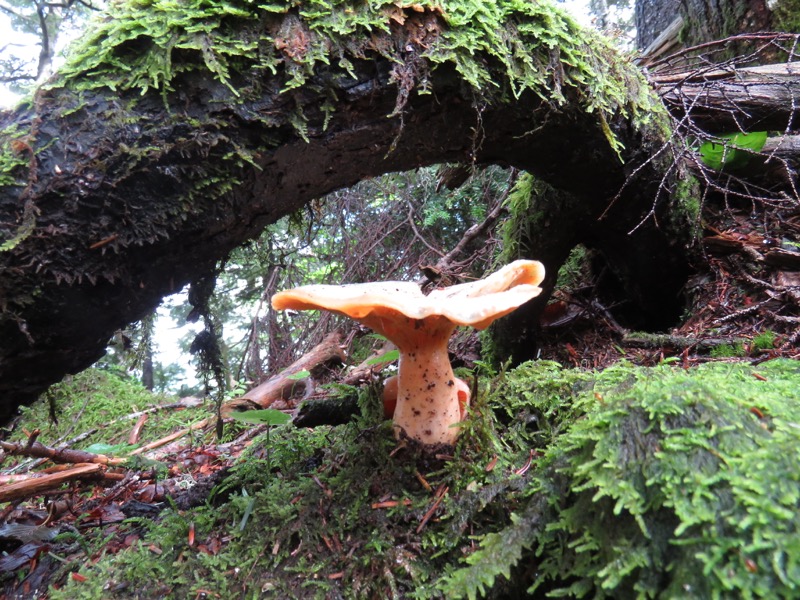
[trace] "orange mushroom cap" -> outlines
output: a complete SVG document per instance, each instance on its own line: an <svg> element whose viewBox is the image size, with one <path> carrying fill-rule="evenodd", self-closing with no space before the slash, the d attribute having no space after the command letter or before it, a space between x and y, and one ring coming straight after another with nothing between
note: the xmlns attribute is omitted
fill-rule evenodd
<svg viewBox="0 0 800 600"><path fill-rule="evenodd" d="M486 278L433 291L425 296L416 283L395 281L341 285L310 285L276 293L272 299L272 305L275 310L293 309L298 310L321 309L338 312L354 319L363 321L371 315L386 318L394 313L419 320L434 316L441 316L456 326L461 325L484 329L496 319L509 313L525 302L540 294L542 289L538 287L544 277L544 266L537 261L519 260L507 265Z"/></svg>

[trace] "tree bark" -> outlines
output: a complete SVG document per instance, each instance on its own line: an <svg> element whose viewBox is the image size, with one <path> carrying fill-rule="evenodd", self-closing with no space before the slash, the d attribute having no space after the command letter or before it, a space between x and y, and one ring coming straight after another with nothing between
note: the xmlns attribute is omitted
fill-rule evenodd
<svg viewBox="0 0 800 600"><path fill-rule="evenodd" d="M685 46L692 46L713 40L722 39L742 32L771 31L771 12L765 0L727 0L723 2L708 0L636 0L634 11L637 33L636 46L641 51L655 51L659 47L652 44L679 19L681 25L673 33L675 39ZM651 52L645 52L646 57Z"/></svg>

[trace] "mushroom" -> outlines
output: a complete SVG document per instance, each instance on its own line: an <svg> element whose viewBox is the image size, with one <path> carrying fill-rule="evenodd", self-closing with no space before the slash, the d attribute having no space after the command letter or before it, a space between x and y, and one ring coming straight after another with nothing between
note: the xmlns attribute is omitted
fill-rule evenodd
<svg viewBox="0 0 800 600"><path fill-rule="evenodd" d="M469 401L469 388L464 382L455 378L448 356L448 340L457 326L470 326L483 330L496 319L509 313L541 292L540 284L544 276L544 266L537 261L517 260L484 279L435 290L426 296L414 282L382 282L341 285L310 285L276 293L271 300L275 310L327 310L353 318L386 337L398 347L400 353L397 380L396 405L393 416L395 431L398 438L406 436L427 446L454 443L459 433L457 425L462 419Z"/></svg>

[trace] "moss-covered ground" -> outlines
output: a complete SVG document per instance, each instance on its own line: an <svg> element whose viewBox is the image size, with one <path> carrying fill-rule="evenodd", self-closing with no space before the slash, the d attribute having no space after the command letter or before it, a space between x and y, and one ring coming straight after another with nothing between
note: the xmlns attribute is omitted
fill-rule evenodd
<svg viewBox="0 0 800 600"><path fill-rule="evenodd" d="M165 507L156 518L132 518L112 535L130 543L87 548L88 555L66 557L61 579L50 589L51 598L339 598L450 598L544 596L628 598L791 598L800 595L800 474L797 463L800 440L800 362L778 358L761 364L717 362L686 369L669 362L648 369L623 363L598 372L566 369L547 361L526 363L509 372L484 374L469 421L453 456L424 457L397 445L379 411L373 389L361 390L362 416L345 426L304 429L282 426L255 440L199 508Z"/></svg>
<svg viewBox="0 0 800 600"><path fill-rule="evenodd" d="M37 441L49 446L56 446L67 441L72 449L91 451L93 446L104 445L106 453L123 455L137 446L128 444L128 437L141 411L151 411L143 430L145 441L152 441L208 418L214 402L187 403L187 407L160 411L157 407L175 404L175 398L165 394L153 394L121 370L92 368L75 375L52 387L38 403L20 409L22 416L21 422L9 437L8 441L26 441L26 432L41 429Z"/></svg>

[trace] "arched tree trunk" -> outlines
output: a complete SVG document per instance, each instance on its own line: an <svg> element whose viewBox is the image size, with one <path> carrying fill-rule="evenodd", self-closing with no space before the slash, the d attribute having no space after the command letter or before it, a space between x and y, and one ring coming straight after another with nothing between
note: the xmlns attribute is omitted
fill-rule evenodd
<svg viewBox="0 0 800 600"><path fill-rule="evenodd" d="M115 18L100 22L53 83L0 121L0 417L32 399L65 374L76 372L99 358L112 331L151 312L161 298L211 270L229 251L310 200L364 178L440 162L501 163L528 170L575 200L565 219L579 221L581 233L597 239L636 300L649 307L676 296L682 276L664 277L685 265L689 228L665 226L676 201L666 144L667 120L656 98L633 67L549 5L500 1L483 5L451 3L401 7L391 2L314 10L272 3L256 9L249 3L206 3L202 9L155 13L137 3L115 5ZM548 295L564 252L550 250L543 234L541 256L548 257ZM558 229L576 225L548 222L554 239L564 239Z"/></svg>

